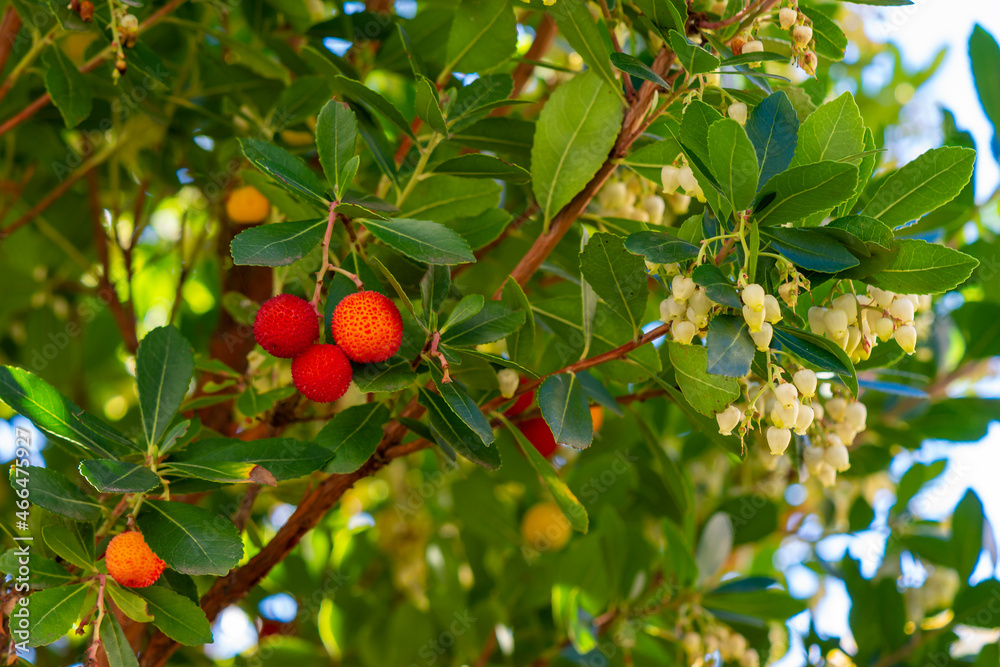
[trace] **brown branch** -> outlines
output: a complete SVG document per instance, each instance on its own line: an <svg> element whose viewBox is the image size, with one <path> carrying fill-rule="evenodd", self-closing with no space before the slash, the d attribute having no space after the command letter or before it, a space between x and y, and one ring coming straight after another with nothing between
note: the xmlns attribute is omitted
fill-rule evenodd
<svg viewBox="0 0 1000 667"><path fill-rule="evenodd" d="M554 19L546 12L542 18L535 32L535 37L524 58L516 67L512 75L514 80L514 86L510 98L515 99L519 97L533 74L535 67L534 62L541 60L554 42L557 32L557 26ZM509 111L510 107L500 107L491 112L490 116L499 116L504 115Z"/></svg>
<svg viewBox="0 0 1000 667"><path fill-rule="evenodd" d="M534 274L592 200L616 167L616 160L624 156L638 135L636 133L643 123L648 109L659 86L653 82L645 81L640 88L635 100L626 110L620 132L611 153L585 188L555 215L551 221L548 232L542 233L513 270L510 276L523 286ZM673 60L673 53L663 48L655 58L652 69L661 76L665 74ZM493 298L497 300L502 296L498 289Z"/></svg>
<svg viewBox="0 0 1000 667"><path fill-rule="evenodd" d="M2 73L6 65L8 59L12 51L16 36L20 29L22 24L20 17L13 6L8 6L0 23L0 73Z"/></svg>
<svg viewBox="0 0 1000 667"><path fill-rule="evenodd" d="M0 126L0 136L27 120L44 108L51 102L51 96L46 92ZM138 32L142 33L154 26L186 0L171 0L140 24ZM94 57L78 69L82 73L88 73L96 69L107 60L112 51L109 47Z"/></svg>

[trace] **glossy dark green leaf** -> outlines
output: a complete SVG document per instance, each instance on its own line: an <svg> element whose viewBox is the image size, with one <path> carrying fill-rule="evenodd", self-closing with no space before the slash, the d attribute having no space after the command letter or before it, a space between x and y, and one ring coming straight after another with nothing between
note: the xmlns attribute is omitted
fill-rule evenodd
<svg viewBox="0 0 1000 667"><path fill-rule="evenodd" d="M45 87L51 97L53 105L58 109L67 128L74 128L91 114L93 102L93 94L87 80L58 46L54 45L44 51L42 61L46 66L44 78Z"/></svg>
<svg viewBox="0 0 1000 667"><path fill-rule="evenodd" d="M578 53L588 68L596 72L605 83L613 90L620 90L621 84L615 76L612 66L614 55L610 57L598 24L594 20L585 2L571 1L561 5L555 4L547 9L556 21L560 36L565 38L574 51Z"/></svg>
<svg viewBox="0 0 1000 667"><path fill-rule="evenodd" d="M856 397L858 388L856 373L852 363L843 350L835 343L824 337L783 325L773 325L773 340L779 343L815 369L837 373Z"/></svg>
<svg viewBox="0 0 1000 667"><path fill-rule="evenodd" d="M147 443L154 444L158 442L179 408L188 389L194 370L194 361L191 346L174 326L168 325L151 330L141 341L136 358L136 384Z"/></svg>
<svg viewBox="0 0 1000 667"><path fill-rule="evenodd" d="M291 193L303 196L326 208L329 204L323 183L319 178L302 160L279 147L256 139L245 138L240 140L240 145L245 156L253 165L269 176Z"/></svg>
<svg viewBox="0 0 1000 667"><path fill-rule="evenodd" d="M373 402L350 407L340 412L320 430L315 439L317 444L333 451L333 459L327 464L326 473L351 473L361 467L374 453L383 437L383 428L389 418L389 410L384 403Z"/></svg>
<svg viewBox="0 0 1000 667"><path fill-rule="evenodd" d="M248 442L236 439L217 438L198 441L190 457L183 459L187 463L198 463L236 461L242 460L258 464L272 474L277 481L285 481L302 477L322 468L331 456L327 447L291 438L275 438L261 439Z"/></svg>
<svg viewBox="0 0 1000 667"><path fill-rule="evenodd" d="M843 60L848 43L847 39L839 25L828 17L824 12L814 5L803 5L798 8L812 21L814 50L818 55L834 61Z"/></svg>
<svg viewBox="0 0 1000 667"><path fill-rule="evenodd" d="M485 303L482 309L475 315L452 328L442 337L441 341L452 346L478 345L495 341L505 337L521 328L525 321L525 311L515 311L502 302L490 301Z"/></svg>
<svg viewBox="0 0 1000 667"><path fill-rule="evenodd" d="M185 462L172 462L165 466L167 474L182 477L188 477L227 484L248 483L253 483L276 487L276 479L266 468L253 462L225 461L194 460Z"/></svg>
<svg viewBox="0 0 1000 667"><path fill-rule="evenodd" d="M868 277L866 281L883 289L899 293L938 294L951 290L965 282L979 263L976 259L962 252L943 245L929 243L918 239L902 239L894 243L894 255L889 265L873 276Z"/></svg>
<svg viewBox="0 0 1000 667"><path fill-rule="evenodd" d="M821 105L807 117L798 130L798 140L791 166L797 166L824 161L838 161L863 152L865 126L858 106L850 92L844 92L840 96Z"/></svg>
<svg viewBox="0 0 1000 667"><path fill-rule="evenodd" d="M706 369L709 374L730 377L743 377L749 373L754 354L755 346L745 322L742 318L729 315L718 315L711 320L707 336L707 354Z"/></svg>
<svg viewBox="0 0 1000 667"><path fill-rule="evenodd" d="M524 365L530 360L534 346L535 336L535 324L534 315L529 302L523 290L515 280L509 278L504 284L502 290L502 301L513 310L525 313L525 324L506 338L508 354L513 361Z"/></svg>
<svg viewBox="0 0 1000 667"><path fill-rule="evenodd" d="M461 419L463 423L479 437L484 445L489 446L494 442L495 436L492 427L479 406L461 383L453 378L451 383L443 383L441 372L433 366L432 373L439 392L453 412Z"/></svg>
<svg viewBox="0 0 1000 667"><path fill-rule="evenodd" d="M417 378L409 360L395 357L386 362L359 365L355 366L353 380L358 389L363 393L393 392L409 387Z"/></svg>
<svg viewBox="0 0 1000 667"><path fill-rule="evenodd" d="M610 308L627 322L634 330L638 330L641 326L649 291L647 285L648 278L643 260L626 248L626 240L616 235L602 232L594 235L587 243L580 255L580 269L583 277L591 287L605 302Z"/></svg>
<svg viewBox="0 0 1000 667"><path fill-rule="evenodd" d="M42 537L45 543L53 553L68 562L86 571L94 570L94 558L93 529L90 524L76 523L71 523L66 526L52 524L42 527Z"/></svg>
<svg viewBox="0 0 1000 667"><path fill-rule="evenodd" d="M411 258L424 263L452 265L476 261L467 243L457 234L443 225L430 221L398 218L389 221L365 220L364 224L374 237L388 246Z"/></svg>
<svg viewBox="0 0 1000 667"><path fill-rule="evenodd" d="M975 150L957 146L943 146L925 152L889 176L864 208L864 214L880 220L892 228L902 225L940 207L955 198L962 190L971 178L976 157Z"/></svg>
<svg viewBox="0 0 1000 667"><path fill-rule="evenodd" d="M995 73L1000 70L1000 46L995 38L980 25L976 24L969 39L969 53L975 85L981 105L993 126L995 135L1000 132L1000 86L996 80Z"/></svg>
<svg viewBox="0 0 1000 667"><path fill-rule="evenodd" d="M705 288L706 295L714 302L737 308L742 308L742 302L733 284L722 272L719 268L710 263L704 263L695 268L691 276L695 283Z"/></svg>
<svg viewBox="0 0 1000 667"><path fill-rule="evenodd" d="M313 76L304 76L298 78L282 91L271 110L274 128L279 129L295 125L318 113L329 100L331 92L329 83L321 77Z"/></svg>
<svg viewBox="0 0 1000 667"><path fill-rule="evenodd" d="M823 273L833 273L856 266L861 262L840 243L825 232L824 228L808 228L800 229L780 227L768 227L760 231L762 238L769 242L778 252L799 267Z"/></svg>
<svg viewBox="0 0 1000 667"><path fill-rule="evenodd" d="M150 613L154 618L153 624L169 637L180 644L191 646L213 642L211 627L205 614L196 604L184 596L162 586L155 585L146 588L136 589L136 593L147 601Z"/></svg>
<svg viewBox="0 0 1000 667"><path fill-rule="evenodd" d="M739 385L736 379L716 374L709 374L707 370L707 349L699 345L684 345L673 342L668 342L670 358L678 385L693 408L705 416L714 417L716 413L723 411L728 405L738 399L740 395Z"/></svg>
<svg viewBox="0 0 1000 667"><path fill-rule="evenodd" d="M138 519L138 524L149 547L172 568L182 573L224 575L237 564L243 554L243 544L238 532L230 521L211 511L185 503L153 500L146 500Z"/></svg>
<svg viewBox="0 0 1000 667"><path fill-rule="evenodd" d="M670 85L647 65L637 58L628 54L619 52L610 53L610 61L616 68L628 74L637 78L652 82L664 88L669 89Z"/></svg>
<svg viewBox="0 0 1000 667"><path fill-rule="evenodd" d="M243 231L234 237L231 243L231 252L235 264L240 265L269 266L286 266L300 260L322 242L328 222L325 218L295 222L274 223L250 228Z"/></svg>
<svg viewBox="0 0 1000 667"><path fill-rule="evenodd" d="M139 663L133 650L114 614L106 614L102 620L99 634L102 646L108 662L109 667L139 667Z"/></svg>
<svg viewBox="0 0 1000 667"><path fill-rule="evenodd" d="M376 112L394 125L397 129L413 138L414 136L409 123L397 108L381 94L357 81L344 76L340 76L335 79L334 84L343 94L359 103L370 111Z"/></svg>
<svg viewBox="0 0 1000 667"><path fill-rule="evenodd" d="M799 121L788 97L784 91L779 91L770 95L753 108L748 116L745 127L746 132L754 147L760 171L758 187L762 186L773 176L787 169L794 155L798 139Z"/></svg>
<svg viewBox="0 0 1000 667"><path fill-rule="evenodd" d="M952 534L950 542L950 549L954 558L954 564L961 581L968 581L975 568L983 549L984 513L984 506L974 491L970 489L966 492L954 511L952 519Z"/></svg>
<svg viewBox="0 0 1000 667"><path fill-rule="evenodd" d="M755 211L757 222L762 225L778 225L790 222L800 222L808 217L828 211L851 197L858 179L858 169L855 165L841 162L824 161L791 168L772 177L761 189Z"/></svg>
<svg viewBox="0 0 1000 667"><path fill-rule="evenodd" d="M423 387L419 387L419 402L427 409L431 427L436 437L440 438L443 443L469 460L489 470L500 469L501 461L498 448L487 446L479 435L472 431L452 409L442 396Z"/></svg>
<svg viewBox="0 0 1000 667"><path fill-rule="evenodd" d="M726 118L710 125L708 138L712 172L719 183L723 194L737 211L750 208L756 194L759 176L755 150L744 129L736 120Z"/></svg>
<svg viewBox="0 0 1000 667"><path fill-rule="evenodd" d="M34 647L50 644L67 634L72 628L81 615L83 604L91 587L90 583L82 583L43 590L36 592L29 597L27 607L30 620L28 631L27 646Z"/></svg>
<svg viewBox="0 0 1000 667"><path fill-rule="evenodd" d="M494 70L514 54L517 39L516 20L511 0L462 0L457 7L447 40L445 71L476 72Z"/></svg>
<svg viewBox="0 0 1000 667"><path fill-rule="evenodd" d="M418 117L425 122L436 132L447 137L449 133L444 116L439 103L437 90L433 82L423 76L419 76L416 81L415 104Z"/></svg>
<svg viewBox="0 0 1000 667"><path fill-rule="evenodd" d="M79 466L80 473L98 491L102 493L140 493L150 491L161 483L158 476L148 468L136 464L118 461L102 459L82 461Z"/></svg>
<svg viewBox="0 0 1000 667"><path fill-rule="evenodd" d="M433 172L437 174L448 175L469 178L492 179L520 184L529 182L531 177L529 172L523 168L489 155L479 154L468 154L446 160L434 167Z"/></svg>
<svg viewBox="0 0 1000 667"><path fill-rule="evenodd" d="M15 480L27 479L27 488L31 503L61 516L79 521L94 522L103 516L103 507L97 500L88 496L64 475L52 469L33 466L24 467L18 466L9 466L9 480L13 489L25 488Z"/></svg>
<svg viewBox="0 0 1000 667"><path fill-rule="evenodd" d="M30 572L30 579L27 583L33 589L49 588L66 584L77 578L79 574L71 574L61 565L52 559L44 557L29 547L27 556L19 552L20 547L4 551L0 557L0 572L10 575L12 579L16 579L21 573L21 569L27 565Z"/></svg>
<svg viewBox="0 0 1000 667"><path fill-rule="evenodd" d="M537 400L543 417L551 429L556 442L580 449L588 448L593 440L593 423L586 394L580 382L573 373L561 373L547 377L537 391Z"/></svg>
<svg viewBox="0 0 1000 667"><path fill-rule="evenodd" d="M665 264L687 261L697 257L699 250L698 246L683 240L667 232L658 232L649 231L633 233L625 239L624 246L629 252L644 256L649 262Z"/></svg>
<svg viewBox="0 0 1000 667"><path fill-rule="evenodd" d="M353 178L352 170L349 165L355 156L358 136L358 124L353 111L344 103L337 101L328 101L317 116L316 131L316 140L318 156L326 177L336 196L342 199Z"/></svg>
<svg viewBox="0 0 1000 667"><path fill-rule="evenodd" d="M702 74L714 71L720 66L720 59L716 56L693 42L676 30L669 30L669 43L677 56L678 61L690 75Z"/></svg>

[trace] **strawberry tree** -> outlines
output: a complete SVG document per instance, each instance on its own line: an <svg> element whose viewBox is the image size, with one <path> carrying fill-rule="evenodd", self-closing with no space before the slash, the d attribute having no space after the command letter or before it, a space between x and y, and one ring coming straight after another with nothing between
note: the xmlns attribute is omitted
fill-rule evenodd
<svg viewBox="0 0 1000 667"><path fill-rule="evenodd" d="M7 288L0 306L0 394L14 455L4 499L2 642L9 664L139 666L212 663L234 638L225 613L250 618L235 664L556 665L768 664L803 646L810 662L875 665L972 663L959 636L999 625L996 580L973 575L984 551L997 558L992 529L973 490L939 523L910 502L945 471L945 460L906 463L925 440L980 440L997 406L969 389L997 354L995 193L981 206L974 199L975 144L946 111L941 145L904 161L885 150L885 130L899 122L899 104L852 86L876 53L869 44L845 64L847 4L789 0L596 0L461 0L439 3L250 0L243 2L6 0L0 25L0 273ZM789 579L792 564L847 590L851 636L828 637L819 605ZM1000 48L979 26L969 41L974 82L987 118L1000 125ZM880 534L882 547L828 556L817 536ZM276 595L294 600L292 615L269 612ZM930 69L892 80L913 90ZM915 585L899 575L904 566L927 574ZM974 664L997 662L995 643Z"/></svg>

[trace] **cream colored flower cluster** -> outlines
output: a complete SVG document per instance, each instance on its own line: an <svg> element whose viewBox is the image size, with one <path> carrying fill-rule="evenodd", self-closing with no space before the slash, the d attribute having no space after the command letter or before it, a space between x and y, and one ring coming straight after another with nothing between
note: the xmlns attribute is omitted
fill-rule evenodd
<svg viewBox="0 0 1000 667"><path fill-rule="evenodd" d="M756 650L748 647L748 642L744 636L722 625L713 625L702 634L693 631L685 632L681 639L681 643L689 659L688 663L694 667L699 667L711 663L711 658L707 658L717 651L725 664L738 664L742 667L760 667L759 655Z"/></svg>
<svg viewBox="0 0 1000 667"><path fill-rule="evenodd" d="M680 189L684 191L684 196L696 198L700 203L706 201L703 191L692 170L682 156L680 164L664 165L661 170L661 184L665 194L672 195Z"/></svg>
<svg viewBox="0 0 1000 667"><path fill-rule="evenodd" d="M916 311L930 309L931 296L901 295L869 286L866 295L846 293L833 299L829 308L813 307L808 310L809 326L813 333L823 336L838 344L848 355L854 363L868 359L876 344L893 338L908 355L915 351L917 340L917 331L913 323Z"/></svg>
<svg viewBox="0 0 1000 667"><path fill-rule="evenodd" d="M707 332L710 316L716 305L707 295L704 288L695 284L691 278L682 274L673 275L671 283L671 296L661 301L660 308L661 320L666 323L671 323L671 331L674 341L683 344L690 344L696 335Z"/></svg>
<svg viewBox="0 0 1000 667"><path fill-rule="evenodd" d="M605 184L599 192L597 198L599 206L598 215L609 217L617 217L639 221L654 225L669 224L679 215L687 213L691 199L683 195L674 195L669 191L665 197L658 194L649 187L646 181L629 174L623 179L612 180Z"/></svg>

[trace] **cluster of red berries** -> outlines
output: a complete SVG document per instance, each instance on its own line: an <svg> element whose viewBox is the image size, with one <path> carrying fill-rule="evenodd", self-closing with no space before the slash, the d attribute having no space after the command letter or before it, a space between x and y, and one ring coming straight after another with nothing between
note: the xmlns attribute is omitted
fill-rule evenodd
<svg viewBox="0 0 1000 667"><path fill-rule="evenodd" d="M254 323L254 338L265 350L276 357L293 359L291 370L294 384L303 395L316 402L333 402L345 394L354 376L350 362L371 363L386 361L398 351L402 340L402 318L396 305L386 296L374 291L361 291L343 298L332 315L332 333L336 344L318 344L319 317L310 303L294 295L282 294L267 300L258 311Z"/></svg>

